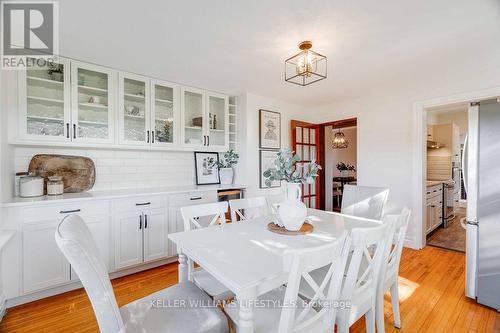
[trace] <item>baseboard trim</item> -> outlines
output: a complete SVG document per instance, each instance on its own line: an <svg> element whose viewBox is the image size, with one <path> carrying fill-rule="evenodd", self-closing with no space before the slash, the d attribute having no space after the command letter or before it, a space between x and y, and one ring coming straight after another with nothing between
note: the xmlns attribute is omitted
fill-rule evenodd
<svg viewBox="0 0 500 333"><path fill-rule="evenodd" d="M416 250L420 250L419 245L418 247L418 242L413 238L407 238L406 236L404 243L404 247L407 247Z"/></svg>
<svg viewBox="0 0 500 333"><path fill-rule="evenodd" d="M0 296L0 321L2 320L6 312L7 308L5 296L3 294L1 295Z"/></svg>
<svg viewBox="0 0 500 333"><path fill-rule="evenodd" d="M39 291L29 294L9 299L5 303L5 298L3 303L5 308L9 308L27 303L56 295L81 288L83 287L79 280L76 280L67 284L44 290ZM141 265L111 273L109 278L113 279L132 274L178 261L177 256Z"/></svg>

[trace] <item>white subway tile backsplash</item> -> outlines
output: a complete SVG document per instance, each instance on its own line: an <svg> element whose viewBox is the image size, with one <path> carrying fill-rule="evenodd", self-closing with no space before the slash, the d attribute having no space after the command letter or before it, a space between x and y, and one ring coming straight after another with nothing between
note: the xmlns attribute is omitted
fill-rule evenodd
<svg viewBox="0 0 500 333"><path fill-rule="evenodd" d="M14 152L14 163L16 172L21 171L26 171L32 157L37 154L54 154L86 156L92 159L96 166L96 182L92 190L103 190L168 186L190 185L195 184L194 155L192 152L139 151L87 149L51 149L32 147L15 147Z"/></svg>

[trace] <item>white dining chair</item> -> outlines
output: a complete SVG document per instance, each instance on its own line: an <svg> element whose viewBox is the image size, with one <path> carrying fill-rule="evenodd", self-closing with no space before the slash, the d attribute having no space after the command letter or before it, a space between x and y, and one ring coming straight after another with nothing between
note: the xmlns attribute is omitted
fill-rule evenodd
<svg viewBox="0 0 500 333"><path fill-rule="evenodd" d="M221 202L187 206L180 209L184 224L184 231L189 231L195 229L199 229L226 223L226 217L225 215L228 210L228 202L226 201ZM207 271L200 267L195 268L192 260L188 258L188 272L189 280L194 282L196 285L202 289L215 300L226 300L235 296L230 290L211 275Z"/></svg>
<svg viewBox="0 0 500 333"><path fill-rule="evenodd" d="M380 271L383 261L388 255L388 243L392 236L392 229L390 224L380 224L379 226L368 228L353 228L350 235L351 239L347 269L343 283L340 299L350 303L350 308L340 309L337 313L336 321L338 328L338 332L342 333L349 332L349 327L357 321L360 317L365 316L367 332L375 333L375 328L376 301L378 281L380 277ZM300 292L301 296L307 299L311 299L314 295L314 291L306 283L302 283L300 287ZM328 267L323 267L311 272L311 277L317 283L322 280L327 271Z"/></svg>
<svg viewBox="0 0 500 333"><path fill-rule="evenodd" d="M409 220L411 215L411 211L408 207L404 207L400 214L394 215L385 215L382 222L393 224L394 234L390 247L388 258L384 263L381 270L381 276L378 287L377 306L376 314L377 328L378 332L385 332L384 313L384 293L388 290L390 291L394 322L394 326L397 328L401 328L401 323L399 305L398 279L400 262Z"/></svg>
<svg viewBox="0 0 500 333"><path fill-rule="evenodd" d="M377 220L381 220L389 192L389 189L385 188L352 185L346 184L344 187L342 195L342 200L341 213L344 214L367 218Z"/></svg>
<svg viewBox="0 0 500 333"><path fill-rule="evenodd" d="M146 332L150 333L171 332L189 332L224 333L228 332L228 325L226 317L217 307L192 307L188 304L210 304L211 298L191 282L184 282L162 290L128 304L120 308L118 307L105 263L87 226L80 216L74 215L69 215L62 220L56 229L55 238L57 244L63 254L69 262L81 281L90 299L98 324L101 333L132 333ZM161 306L170 301L187 303L186 308ZM154 304L159 304L155 308Z"/></svg>
<svg viewBox="0 0 500 333"><path fill-rule="evenodd" d="M268 203L265 197L255 197L251 198L247 198L231 200L230 199L229 204L231 215L231 222L233 223L251 218L255 218L264 216L269 215Z"/></svg>
<svg viewBox="0 0 500 333"><path fill-rule="evenodd" d="M287 250L284 255L283 262L284 271L288 273L288 281L286 286L275 289L259 297L253 310L254 332L259 333L287 333L292 332L299 333L313 332L317 333L326 332L333 332L335 314L337 310L335 303L339 298L343 274L347 258L347 251L349 247L346 241L346 232L336 240L324 245L303 249ZM306 281L315 292L310 302L303 301L298 294L300 284L302 279ZM224 307L225 312L237 327L239 319L239 307L237 302ZM323 280L318 283L312 280L309 272L328 265L330 267ZM327 305L318 309L318 304Z"/></svg>

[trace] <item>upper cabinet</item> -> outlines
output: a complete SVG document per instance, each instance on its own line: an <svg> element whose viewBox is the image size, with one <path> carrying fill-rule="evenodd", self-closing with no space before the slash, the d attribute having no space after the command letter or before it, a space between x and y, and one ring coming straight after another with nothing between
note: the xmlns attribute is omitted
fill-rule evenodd
<svg viewBox="0 0 500 333"><path fill-rule="evenodd" d="M144 77L132 74L126 74L120 73L119 78L119 112L120 116L119 123L119 142L123 144L136 145L149 145L152 140L150 128L150 104L149 79Z"/></svg>
<svg viewBox="0 0 500 333"><path fill-rule="evenodd" d="M28 140L61 141L70 141L70 126L71 118L70 95L70 62L65 59L59 59L59 62L39 67L31 68L19 72L18 87L19 94L18 131L18 135L21 139Z"/></svg>
<svg viewBox="0 0 500 333"><path fill-rule="evenodd" d="M169 82L63 58L59 58L59 63L48 66L20 72L18 81L19 97L19 112L14 113L17 119L17 131L9 137L12 143L31 144L96 146L112 148L194 150L194 149L224 151L235 144L235 114L230 120L228 96L199 89L180 86Z"/></svg>
<svg viewBox="0 0 500 333"><path fill-rule="evenodd" d="M74 61L73 60L71 68L71 76L72 124L71 128L72 140L91 143L99 143L110 144L114 142L114 95L115 91L114 84L116 80L114 72L106 68Z"/></svg>
<svg viewBox="0 0 500 333"><path fill-rule="evenodd" d="M152 121L151 126L153 140L152 147L171 146L174 144L180 144L178 137L180 120L179 117L180 110L179 87L173 84L164 81L156 80L151 80L151 117Z"/></svg>
<svg viewBox="0 0 500 333"><path fill-rule="evenodd" d="M182 117L183 121L182 132L182 139L185 145L197 147L211 147L215 149L227 149L229 144L228 121L228 96L185 87L182 91Z"/></svg>

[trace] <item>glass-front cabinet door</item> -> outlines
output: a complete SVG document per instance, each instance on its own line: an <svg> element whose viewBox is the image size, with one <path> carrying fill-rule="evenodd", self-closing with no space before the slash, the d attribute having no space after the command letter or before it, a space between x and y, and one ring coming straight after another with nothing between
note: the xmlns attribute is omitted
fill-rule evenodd
<svg viewBox="0 0 500 333"><path fill-rule="evenodd" d="M183 122L182 127L182 139L184 144L190 146L206 146L208 143L208 136L205 129L208 125L205 113L205 91L192 88L183 88L181 96L182 98Z"/></svg>
<svg viewBox="0 0 500 333"><path fill-rule="evenodd" d="M150 130L150 106L149 79L135 74L120 74L119 83L119 90L120 130L119 136L120 138L120 143L131 145L149 145L153 139L153 134Z"/></svg>
<svg viewBox="0 0 500 333"><path fill-rule="evenodd" d="M115 75L113 71L102 67L73 61L72 64L72 122L71 135L73 141L79 141L95 143L114 143L114 89Z"/></svg>
<svg viewBox="0 0 500 333"><path fill-rule="evenodd" d="M179 88L174 84L157 80L151 80L151 116L152 144L155 146L168 146L178 142L177 136L178 130L179 104Z"/></svg>
<svg viewBox="0 0 500 333"><path fill-rule="evenodd" d="M19 128L19 134L21 139L33 140L56 141L70 141L70 124L71 118L70 95L70 64L69 60L63 58L59 58L57 63L43 60L30 58L28 61L36 65L19 72Z"/></svg>
<svg viewBox="0 0 500 333"><path fill-rule="evenodd" d="M229 136L228 129L228 97L224 95L208 92L206 94L206 101L209 127L208 125L208 146L214 147L227 148Z"/></svg>

